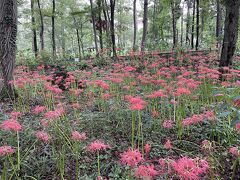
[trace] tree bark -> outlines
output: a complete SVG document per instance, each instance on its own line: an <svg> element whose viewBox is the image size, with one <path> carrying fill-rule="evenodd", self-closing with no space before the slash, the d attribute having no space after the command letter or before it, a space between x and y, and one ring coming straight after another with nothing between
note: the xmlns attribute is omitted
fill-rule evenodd
<svg viewBox="0 0 240 180"><path fill-rule="evenodd" d="M97 54L98 56L98 49L97 36L96 27L95 16L95 12L93 10L93 2L94 1L90 0L91 10L91 15L93 27L94 36L95 48Z"/></svg>
<svg viewBox="0 0 240 180"><path fill-rule="evenodd" d="M135 52L136 48L136 43L137 29L137 24L136 9L136 4L137 0L134 0L133 5L133 20L134 26L133 41L133 49Z"/></svg>
<svg viewBox="0 0 240 180"><path fill-rule="evenodd" d="M176 15L175 6L175 2L173 1L171 1L171 5L172 17L172 22L173 36L173 49L175 49L177 45L177 34L176 19Z"/></svg>
<svg viewBox="0 0 240 180"><path fill-rule="evenodd" d="M33 51L35 55L35 58L37 58L38 53L37 40L36 25L35 16L34 14L35 8L34 4L35 6L34 0L31 0L31 14L32 28L32 32L33 38L32 45Z"/></svg>
<svg viewBox="0 0 240 180"><path fill-rule="evenodd" d="M100 45L100 49L103 49L103 33L102 20L101 15L102 17L101 13L102 9L102 4L101 0L99 0L97 1L98 7L98 16L99 30L99 37Z"/></svg>
<svg viewBox="0 0 240 180"><path fill-rule="evenodd" d="M42 12L41 7L40 0L37 0L39 12L40 18L40 25L41 23L40 28L40 39L41 49L43 52L44 48L44 25Z"/></svg>
<svg viewBox="0 0 240 180"><path fill-rule="evenodd" d="M190 11L191 1L189 0L187 0L187 16L186 31L186 44L189 44L190 46L189 30L190 32Z"/></svg>
<svg viewBox="0 0 240 180"><path fill-rule="evenodd" d="M220 40L222 29L222 12L221 7L220 0L216 0L217 4L217 11L216 26L216 32L217 48L218 48L220 44Z"/></svg>
<svg viewBox="0 0 240 180"><path fill-rule="evenodd" d="M193 50L194 48L194 36L195 32L194 34L195 26L195 12L196 8L195 10L196 0L192 0L194 1L193 4L193 9L192 22L192 26L191 41L191 46Z"/></svg>
<svg viewBox="0 0 240 180"><path fill-rule="evenodd" d="M111 12L110 10L111 18L110 24L111 34L112 45L113 57L116 58L117 58L116 48L115 35L115 28L114 24L115 18L115 11L114 13L115 9L115 0L110 0L110 6Z"/></svg>
<svg viewBox="0 0 240 180"><path fill-rule="evenodd" d="M181 13L181 46L183 46L183 31L184 17L184 12L182 11L184 11L182 8Z"/></svg>
<svg viewBox="0 0 240 180"><path fill-rule="evenodd" d="M5 93L10 96L14 95L13 86L10 82L13 80L13 71L15 62L16 54L16 47L17 25L17 0L1 0L0 3L0 94L2 95L6 95Z"/></svg>
<svg viewBox="0 0 240 180"><path fill-rule="evenodd" d="M77 24L76 18L74 16L73 14L73 16L74 24L76 28L75 27L77 38L78 46L78 50L79 60L81 60L81 44L79 43L81 43L79 31Z"/></svg>
<svg viewBox="0 0 240 180"><path fill-rule="evenodd" d="M55 33L55 13L56 9L55 4L55 0L52 0L52 54L53 52L52 56L53 54L53 59L57 58L56 57L56 48Z"/></svg>
<svg viewBox="0 0 240 180"><path fill-rule="evenodd" d="M146 40L148 25L148 0L144 0L144 8L143 23L143 31L142 40L141 47L141 51L144 51L145 49L146 44Z"/></svg>
<svg viewBox="0 0 240 180"><path fill-rule="evenodd" d="M196 6L197 11L196 26L196 48L195 46L196 50L198 50L199 46L199 39L200 25L200 11L199 7L200 9L199 4L199 0L196 0L196 4L197 8Z"/></svg>
<svg viewBox="0 0 240 180"><path fill-rule="evenodd" d="M238 37L238 29L239 17L239 13L240 1L238 0L227 0L225 4L226 4L226 14L225 23L224 38L222 48L220 63L220 67L228 66L232 65L232 61L235 50Z"/></svg>

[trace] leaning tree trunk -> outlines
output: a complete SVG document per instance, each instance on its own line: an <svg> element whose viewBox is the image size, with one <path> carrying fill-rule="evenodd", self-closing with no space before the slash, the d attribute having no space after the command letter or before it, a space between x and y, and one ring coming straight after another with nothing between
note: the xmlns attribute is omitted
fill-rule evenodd
<svg viewBox="0 0 240 180"><path fill-rule="evenodd" d="M146 42L147 31L148 25L148 0L144 0L144 8L143 23L143 31L142 40L141 47L141 51L144 51L145 50Z"/></svg>
<svg viewBox="0 0 240 180"><path fill-rule="evenodd" d="M133 50L136 50L136 43L137 29L137 24L136 9L136 2L138 1L134 0L133 5L133 20L134 26L133 41Z"/></svg>
<svg viewBox="0 0 240 180"><path fill-rule="evenodd" d="M56 48L55 33L55 12L56 8L55 5L55 0L52 0L52 51L53 59L57 58L56 57Z"/></svg>
<svg viewBox="0 0 240 180"><path fill-rule="evenodd" d="M5 96L7 92L7 95L12 96L14 91L13 92L13 87L12 83L10 83L13 79L13 71L15 62L16 54L16 47L17 25L17 0L1 0L0 3L0 64L0 94Z"/></svg>
<svg viewBox="0 0 240 180"><path fill-rule="evenodd" d="M34 10L35 12L35 5L34 7L35 3L34 0L31 0L31 14L32 28L33 42L32 40L33 46L32 44L33 51L35 55L35 59L36 58L38 54L37 39L36 26L35 15Z"/></svg>
<svg viewBox="0 0 240 180"><path fill-rule="evenodd" d="M40 0L37 0L39 12L40 18L40 23L41 21L40 26L40 39L41 49L43 52L44 48L44 25L42 11L40 3Z"/></svg>
<svg viewBox="0 0 240 180"><path fill-rule="evenodd" d="M220 67L222 67L232 65L232 61L235 50L238 37L238 31L239 13L240 1L238 0L227 0L226 3L226 16L225 21L224 38L222 48L220 63Z"/></svg>

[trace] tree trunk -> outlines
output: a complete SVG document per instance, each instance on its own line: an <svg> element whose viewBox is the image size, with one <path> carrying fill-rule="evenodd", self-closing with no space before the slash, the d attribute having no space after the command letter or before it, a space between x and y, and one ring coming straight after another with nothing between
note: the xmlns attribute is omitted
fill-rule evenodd
<svg viewBox="0 0 240 180"><path fill-rule="evenodd" d="M38 53L37 40L36 25L35 17L34 12L35 10L34 3L35 5L34 0L31 0L31 14L32 28L33 38L32 45L33 51L35 55L35 58L37 58Z"/></svg>
<svg viewBox="0 0 240 180"><path fill-rule="evenodd" d="M177 45L177 34L176 19L175 4L172 0L171 2L171 6L172 16L172 21L173 35L173 49L175 49Z"/></svg>
<svg viewBox="0 0 240 180"><path fill-rule="evenodd" d="M80 42L81 44L80 37L79 30L77 26L77 22L75 17L74 16L73 14L74 25L76 28L75 27L77 37L78 47L78 53L79 57L78 55L79 59L80 61L81 59L81 47Z"/></svg>
<svg viewBox="0 0 240 180"><path fill-rule="evenodd" d="M98 49L97 36L96 27L95 16L95 12L93 10L93 2L94 1L90 0L91 8L91 15L93 27L94 36L95 48L97 56L98 54Z"/></svg>
<svg viewBox="0 0 240 180"><path fill-rule="evenodd" d="M0 64L0 94L3 95L7 95L12 96L14 93L13 89L13 85L9 82L13 80L13 71L15 62L16 54L16 47L17 25L17 0L1 0L0 3Z"/></svg>
<svg viewBox="0 0 240 180"><path fill-rule="evenodd" d="M57 58L56 57L56 49L55 34L55 11L56 9L55 4L55 0L52 0L52 54L53 52L52 56L53 54L53 59Z"/></svg>
<svg viewBox="0 0 240 180"><path fill-rule="evenodd" d="M194 48L194 36L195 32L194 34L195 26L195 8L196 0L192 0L194 1L193 4L193 9L192 22L192 26L191 41L191 46L193 50Z"/></svg>
<svg viewBox="0 0 240 180"><path fill-rule="evenodd" d="M115 16L114 18L115 12L114 14L115 8L115 0L110 0L111 18L110 24L111 34L112 45L113 57L116 58L117 56L116 50L115 35L115 29L114 22Z"/></svg>
<svg viewBox="0 0 240 180"><path fill-rule="evenodd" d="M181 46L183 46L183 31L184 17L184 11L182 8L181 13Z"/></svg>
<svg viewBox="0 0 240 180"><path fill-rule="evenodd" d="M200 13L199 4L199 0L196 0L196 6L197 4L196 10L197 8L197 13L196 28L196 47L195 47L197 51L199 47L199 39L200 25Z"/></svg>
<svg viewBox="0 0 240 180"><path fill-rule="evenodd" d="M99 37L100 45L100 49L103 49L103 29L102 24L103 26L102 21L101 14L102 8L102 4L101 0L99 0L97 1L98 7L98 17L99 31Z"/></svg>
<svg viewBox="0 0 240 180"><path fill-rule="evenodd" d="M134 0L133 5L133 19L134 27L133 42L133 49L135 52L136 48L136 43L137 29L137 24L136 9L136 4L137 0Z"/></svg>
<svg viewBox="0 0 240 180"><path fill-rule="evenodd" d="M186 44L189 44L190 46L189 30L190 32L190 11L191 1L189 0L187 2L187 16L186 31Z"/></svg>
<svg viewBox="0 0 240 180"><path fill-rule="evenodd" d="M110 31L111 32L110 26L109 22L110 24L110 17L109 12L107 8L107 4L106 0L102 0L103 8L103 12L106 23L106 35L108 46L106 47L110 47L111 45L111 35Z"/></svg>
<svg viewBox="0 0 240 180"><path fill-rule="evenodd" d="M144 8L143 23L143 31L142 40L141 47L141 51L144 51L145 49L146 44L146 40L148 25L148 0L144 0Z"/></svg>
<svg viewBox="0 0 240 180"><path fill-rule="evenodd" d="M225 23L224 38L222 48L220 63L220 67L222 67L232 65L232 61L235 50L238 37L238 31L239 13L240 1L238 0L228 0L226 3L226 14Z"/></svg>
<svg viewBox="0 0 240 180"><path fill-rule="evenodd" d="M65 54L66 50L64 49L66 49L65 45L66 47L65 38L65 27L64 18L65 17L61 16L61 39L62 53L63 57L65 57Z"/></svg>
<svg viewBox="0 0 240 180"><path fill-rule="evenodd" d="M40 2L40 0L37 0L39 12L40 18L40 25L41 23L40 28L40 39L41 49L43 52L44 48L44 25L42 12Z"/></svg>
<svg viewBox="0 0 240 180"><path fill-rule="evenodd" d="M216 27L216 35L217 45L217 49L220 45L220 40L222 29L222 21L221 23L222 19L222 12L221 7L220 0L217 0L217 12Z"/></svg>

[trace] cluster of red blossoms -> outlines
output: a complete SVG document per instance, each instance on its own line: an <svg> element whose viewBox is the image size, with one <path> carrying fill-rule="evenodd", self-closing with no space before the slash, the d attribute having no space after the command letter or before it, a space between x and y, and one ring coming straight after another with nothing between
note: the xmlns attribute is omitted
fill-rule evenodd
<svg viewBox="0 0 240 180"><path fill-rule="evenodd" d="M127 151L122 154L121 153L121 157L120 161L123 165L127 165L128 166L133 170L134 170L134 176L139 178L151 180L158 176L165 174L166 175L174 174L178 175L179 178L189 180L195 180L199 179L203 176L202 175L206 174L209 169L209 165L207 161L205 160L199 159L197 158L193 159L186 157L177 160L165 159L160 159L158 165L151 164L147 163L149 161L145 161L142 155L138 149L132 150L134 149L128 149Z"/></svg>

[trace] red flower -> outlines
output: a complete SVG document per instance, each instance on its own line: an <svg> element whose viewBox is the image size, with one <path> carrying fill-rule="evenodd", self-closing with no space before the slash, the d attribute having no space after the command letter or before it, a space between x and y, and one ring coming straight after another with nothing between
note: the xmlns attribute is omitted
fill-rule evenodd
<svg viewBox="0 0 240 180"><path fill-rule="evenodd" d="M139 178L151 180L152 179L159 174L157 170L155 170L155 168L153 164L149 165L141 165L136 169L135 174L136 177Z"/></svg>
<svg viewBox="0 0 240 180"><path fill-rule="evenodd" d="M187 180L195 180L200 179L200 176L205 173L209 168L208 162L204 160L192 159L185 157L182 158L176 161L173 161L171 165L172 165L173 168L179 176L179 177L184 179Z"/></svg>
<svg viewBox="0 0 240 180"><path fill-rule="evenodd" d="M231 147L229 150L230 153L235 156L240 156L240 152L237 147Z"/></svg>
<svg viewBox="0 0 240 180"><path fill-rule="evenodd" d="M165 142L164 147L164 148L169 150L172 149L172 143L169 139Z"/></svg>
<svg viewBox="0 0 240 180"><path fill-rule="evenodd" d="M19 131L23 128L22 127L18 122L17 120L13 119L10 119L3 121L0 127L2 128L0 129L7 130Z"/></svg>
<svg viewBox="0 0 240 180"><path fill-rule="evenodd" d="M151 149L151 145L149 144L145 144L144 149L145 153L148 155L150 153Z"/></svg>
<svg viewBox="0 0 240 180"><path fill-rule="evenodd" d="M80 133L77 131L73 131L72 134L71 139L75 141L82 141L87 139L86 133Z"/></svg>
<svg viewBox="0 0 240 180"><path fill-rule="evenodd" d="M37 115L43 112L46 108L45 106L37 106L33 109L33 113Z"/></svg>
<svg viewBox="0 0 240 180"><path fill-rule="evenodd" d="M20 112L13 111L10 115L12 119L16 119L22 115L22 113Z"/></svg>
<svg viewBox="0 0 240 180"><path fill-rule="evenodd" d="M0 156L2 156L9 155L14 153L14 149L10 146L1 146L0 149Z"/></svg>
<svg viewBox="0 0 240 180"><path fill-rule="evenodd" d="M139 151L139 150L136 149L136 150L129 149L129 150L125 152L122 154L121 155L121 160L120 158L121 163L127 165L131 167L137 166L137 164L141 162L143 159L142 155Z"/></svg>
<svg viewBox="0 0 240 180"><path fill-rule="evenodd" d="M37 133L36 131L36 136L39 140L45 142L43 143L48 143L50 138L49 137L49 136L46 132L42 131L38 131Z"/></svg>
<svg viewBox="0 0 240 180"><path fill-rule="evenodd" d="M110 148L110 146L99 140L97 140L89 144L87 148L88 150L89 151L93 153L98 152L96 151L107 150L105 149Z"/></svg>

